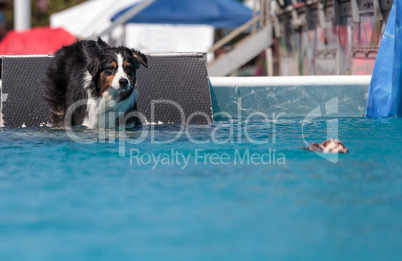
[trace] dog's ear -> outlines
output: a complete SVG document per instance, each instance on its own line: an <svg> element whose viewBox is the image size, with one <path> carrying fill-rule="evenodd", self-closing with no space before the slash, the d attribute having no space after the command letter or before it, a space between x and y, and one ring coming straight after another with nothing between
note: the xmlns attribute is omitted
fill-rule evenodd
<svg viewBox="0 0 402 261"><path fill-rule="evenodd" d="M98 36L97 44L98 46L103 47L109 47L109 45L99 37Z"/></svg>
<svg viewBox="0 0 402 261"><path fill-rule="evenodd" d="M91 75L93 79L97 78L98 74L99 75L101 67L100 61L97 59L93 59L87 66L87 70Z"/></svg>
<svg viewBox="0 0 402 261"><path fill-rule="evenodd" d="M131 49L133 57L141 63L144 67L148 68L148 66L147 57L142 53L134 49ZM139 67L138 65L138 67L137 70Z"/></svg>

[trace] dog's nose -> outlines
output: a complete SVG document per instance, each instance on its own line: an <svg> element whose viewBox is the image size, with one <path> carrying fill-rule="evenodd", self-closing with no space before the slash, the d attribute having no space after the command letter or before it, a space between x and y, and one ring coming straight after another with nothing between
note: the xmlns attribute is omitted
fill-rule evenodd
<svg viewBox="0 0 402 261"><path fill-rule="evenodd" d="M124 78L121 78L119 81L120 86L122 87L126 87L128 84L128 80Z"/></svg>

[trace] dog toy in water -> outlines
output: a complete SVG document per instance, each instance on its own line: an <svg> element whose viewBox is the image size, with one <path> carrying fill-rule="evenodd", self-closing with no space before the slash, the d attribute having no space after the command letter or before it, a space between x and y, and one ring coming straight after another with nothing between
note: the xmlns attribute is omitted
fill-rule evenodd
<svg viewBox="0 0 402 261"><path fill-rule="evenodd" d="M342 142L337 139L330 138L330 139L325 140L323 143L319 144L315 143L311 143L310 146L306 147L303 147L303 149L311 151L314 151L324 153L348 153L348 149L342 144Z"/></svg>

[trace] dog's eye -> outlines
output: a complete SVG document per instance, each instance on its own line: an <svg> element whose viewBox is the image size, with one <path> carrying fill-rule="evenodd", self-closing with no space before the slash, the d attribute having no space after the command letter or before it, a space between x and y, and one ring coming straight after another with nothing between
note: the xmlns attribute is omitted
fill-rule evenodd
<svg viewBox="0 0 402 261"><path fill-rule="evenodd" d="M131 64L127 64L125 67L126 70L132 70L132 65Z"/></svg>
<svg viewBox="0 0 402 261"><path fill-rule="evenodd" d="M113 65L110 65L108 66L104 69L112 71L116 69L115 68Z"/></svg>

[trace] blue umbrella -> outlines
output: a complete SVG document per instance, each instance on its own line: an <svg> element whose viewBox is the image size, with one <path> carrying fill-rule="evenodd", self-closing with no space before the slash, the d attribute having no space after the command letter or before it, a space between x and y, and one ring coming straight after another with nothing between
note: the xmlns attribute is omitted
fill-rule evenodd
<svg viewBox="0 0 402 261"><path fill-rule="evenodd" d="M129 23L174 24L204 24L211 25L218 28L236 27L242 25L252 18L252 10L244 6L241 2L234 0L157 0L145 9L135 16L126 22ZM112 17L112 21L117 19L131 8L139 4L137 3L126 8L120 11Z"/></svg>

